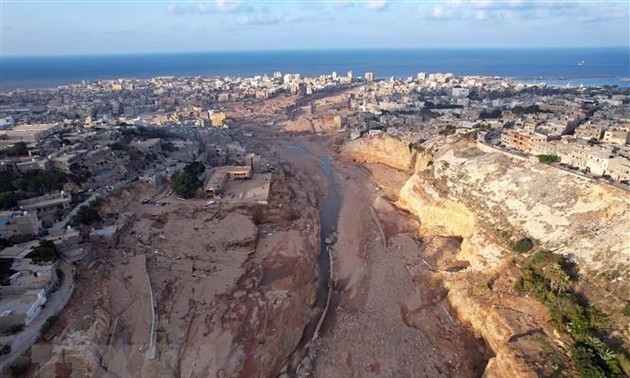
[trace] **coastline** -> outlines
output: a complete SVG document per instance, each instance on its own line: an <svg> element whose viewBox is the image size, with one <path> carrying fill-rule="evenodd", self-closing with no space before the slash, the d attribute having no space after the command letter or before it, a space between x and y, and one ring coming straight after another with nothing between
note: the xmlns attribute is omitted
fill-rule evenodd
<svg viewBox="0 0 630 378"><path fill-rule="evenodd" d="M622 88L630 88L630 78L622 77L582 77L560 78L556 77L542 77L532 78L510 77L500 77L516 84L535 85L545 85L549 87L565 87L569 88L615 86ZM16 83L12 84L0 83L0 93L9 93L14 91L47 90L55 90L61 87L75 85L81 85L81 81L51 81L44 84L40 81L35 80L33 81L23 81L19 83L19 87ZM152 76L148 77L130 77L126 78L118 77L106 77L90 80L90 82L121 80L148 80L157 76ZM187 75L181 75L180 77L186 77L205 76L200 75L191 76ZM462 75L465 76L475 76L473 75Z"/></svg>
<svg viewBox="0 0 630 378"><path fill-rule="evenodd" d="M547 49L406 49L267 51L209 52L189 53L106 55L62 56L13 56L3 57L0 75L0 91L4 92L16 89L48 88L57 86L123 78L145 79L162 76L189 77L201 76L208 77L251 77L264 74L271 75L276 71L296 73L311 77L315 77L336 72L340 75L345 75L347 71L353 71L357 77L368 71L374 71L376 78L415 78L418 72L450 72L458 76L478 76L510 78L521 80L543 78L547 81L563 78L582 82L586 85L623 85L620 79L628 77L629 55L626 47L604 49L582 48L553 50Z"/></svg>

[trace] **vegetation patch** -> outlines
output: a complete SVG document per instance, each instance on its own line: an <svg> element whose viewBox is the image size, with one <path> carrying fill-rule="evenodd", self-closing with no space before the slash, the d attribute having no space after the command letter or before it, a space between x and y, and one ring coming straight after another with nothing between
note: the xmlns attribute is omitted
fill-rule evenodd
<svg viewBox="0 0 630 378"><path fill-rule="evenodd" d="M560 161L560 158L556 155L546 155L542 154L540 155L536 155L540 163L548 164L555 163Z"/></svg>
<svg viewBox="0 0 630 378"><path fill-rule="evenodd" d="M0 156L28 156L28 151L27 144L24 142L18 142L13 145L4 149L0 154Z"/></svg>
<svg viewBox="0 0 630 378"><path fill-rule="evenodd" d="M205 171L205 166L199 162L194 162L185 166L183 172L176 176L172 182L172 189L180 196L184 198L189 198L193 197L198 189L202 187L203 183L197 176Z"/></svg>
<svg viewBox="0 0 630 378"><path fill-rule="evenodd" d="M608 326L608 317L596 308L589 305L588 301L581 295L574 290L578 277L577 267L566 257L547 251L540 251L526 259L522 268L522 276L515 286L516 290L533 294L549 309L553 323L556 329L570 336L573 341L571 349L571 362L582 377L621 377L630 376L630 360L627 353L620 344L612 341L611 332Z"/></svg>
<svg viewBox="0 0 630 378"><path fill-rule="evenodd" d="M551 111L548 111L540 108L540 106L536 104L532 105L526 106L517 105L511 109L512 113L516 114L517 115L532 114L541 113L551 113Z"/></svg>
<svg viewBox="0 0 630 378"><path fill-rule="evenodd" d="M96 199L87 206L81 206L73 218L72 222L73 226L78 226L80 225L89 226L102 220L99 210L102 204L102 199Z"/></svg>
<svg viewBox="0 0 630 378"><path fill-rule="evenodd" d="M126 141L130 141L135 138L139 139L144 140L155 138L166 139L181 139L176 134L172 133L167 130L163 130L159 128L139 126L135 127L121 129L121 133L122 133Z"/></svg>
<svg viewBox="0 0 630 378"><path fill-rule="evenodd" d="M30 362L17 362L12 364L9 368L9 372L10 372L12 376L17 377L24 375L29 370L31 365Z"/></svg>
<svg viewBox="0 0 630 378"><path fill-rule="evenodd" d="M4 333L4 335L14 335L24 330L25 326L24 324L15 324L8 328Z"/></svg>
<svg viewBox="0 0 630 378"><path fill-rule="evenodd" d="M36 170L25 172L17 172L10 170L0 172L0 209L11 209L16 207L19 200L38 196L63 189L63 185L68 181L67 175L60 171L54 169L50 169L45 171L40 170Z"/></svg>
<svg viewBox="0 0 630 378"><path fill-rule="evenodd" d="M516 242L513 246L513 250L516 252L520 253L524 253L528 252L532 249L534 245L533 241L529 238L523 238Z"/></svg>
<svg viewBox="0 0 630 378"><path fill-rule="evenodd" d="M9 247L13 246L17 244L21 244L32 240L36 238L34 235L30 234L22 234L18 235L12 235L11 237L4 239L0 239L0 250Z"/></svg>
<svg viewBox="0 0 630 378"><path fill-rule="evenodd" d="M11 345L9 344L1 344L0 347L0 355L2 355L9 354L11 351Z"/></svg>
<svg viewBox="0 0 630 378"><path fill-rule="evenodd" d="M10 285L10 277L15 273L17 272L12 269L11 268L13 263L13 259L7 258L0 258L0 285L2 286L6 286Z"/></svg>
<svg viewBox="0 0 630 378"><path fill-rule="evenodd" d="M161 149L164 151L170 152L174 152L180 150L176 147L175 147L173 143L169 141L168 141L161 144Z"/></svg>
<svg viewBox="0 0 630 378"><path fill-rule="evenodd" d="M485 109L480 112L479 117L480 120L487 119L497 119L502 117L502 113L501 109L497 108L493 108L495 109Z"/></svg>
<svg viewBox="0 0 630 378"><path fill-rule="evenodd" d="M58 254L57 249L53 242L48 240L42 240L39 246L34 248L33 251L26 255L25 257L33 260L33 262L38 264L43 263L55 262L58 258Z"/></svg>

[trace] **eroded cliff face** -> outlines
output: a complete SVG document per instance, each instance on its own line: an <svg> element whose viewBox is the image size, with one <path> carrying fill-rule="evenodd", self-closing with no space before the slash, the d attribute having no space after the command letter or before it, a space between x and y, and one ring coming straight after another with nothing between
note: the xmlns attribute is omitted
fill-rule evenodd
<svg viewBox="0 0 630 378"><path fill-rule="evenodd" d="M349 142L343 147L345 153L351 156L357 161L367 163L379 163L403 171L416 171L426 168L431 158L431 154L422 150L418 150L411 145L411 141L406 141L389 136L385 134L373 137L366 137Z"/></svg>
<svg viewBox="0 0 630 378"><path fill-rule="evenodd" d="M463 240L457 259L470 262L469 268L458 272L443 272L444 284L449 291L448 297L459 316L484 337L495 353L486 370L486 376L536 376L540 371L535 368L545 360L545 348L564 350L566 341L552 326L546 309L534 299L514 292L513 287L519 273L513 261L515 256L511 249L512 244L521 237L534 238L538 248L572 256L580 270L580 290L587 295L592 304L609 314L620 314L624 303L630 301L630 292L626 282L630 277L630 247L627 230L630 219L630 199L627 193L615 188L598 184L546 165L514 158L493 150L481 151L475 143L452 139L435 141L431 147L435 153L431 165L414 173L401 189L398 205L416 215L422 223L421 231L426 235L460 236ZM627 318L611 316L612 325L627 345L630 337ZM614 272L616 279L610 280L610 275L602 272ZM375 154L380 159L380 150Z"/></svg>

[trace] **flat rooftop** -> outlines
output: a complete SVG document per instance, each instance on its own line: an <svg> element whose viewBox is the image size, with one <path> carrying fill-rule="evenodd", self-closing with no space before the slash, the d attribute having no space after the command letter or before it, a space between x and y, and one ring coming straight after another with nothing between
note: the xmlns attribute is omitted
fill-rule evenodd
<svg viewBox="0 0 630 378"><path fill-rule="evenodd" d="M38 298L38 294L40 290L30 290L21 295L9 295L5 294L0 302L0 319L3 317L2 314L5 313L8 315L12 315L25 314L30 309L32 305Z"/></svg>
<svg viewBox="0 0 630 378"><path fill-rule="evenodd" d="M254 174L249 180L241 181L232 181L228 183L223 196L223 201L237 203L248 203L267 204L270 191L271 178L271 174Z"/></svg>
<svg viewBox="0 0 630 378"><path fill-rule="evenodd" d="M0 258L22 258L31 251L31 250L39 245L39 240L34 240L28 242L10 247L5 248L0 251Z"/></svg>

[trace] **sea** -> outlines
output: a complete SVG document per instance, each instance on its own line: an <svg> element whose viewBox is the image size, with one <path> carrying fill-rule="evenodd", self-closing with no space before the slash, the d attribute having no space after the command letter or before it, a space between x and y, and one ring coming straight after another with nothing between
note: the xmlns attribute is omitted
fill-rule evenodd
<svg viewBox="0 0 630 378"><path fill-rule="evenodd" d="M0 91L8 91L16 89L41 88L107 79L130 78L148 78L158 76L216 76L249 77L266 74L270 75L277 71L313 76L335 72L344 76L349 70L358 76L372 70L377 78L401 78L414 77L420 72L448 72L458 75L478 75L510 78L517 82L532 83L544 83L557 86L592 86L615 85L621 87L630 87L630 47L613 48L514 49L427 49L387 50L383 49L357 50L254 51L234 52L165 53L113 55L41 56L0 56Z"/></svg>

